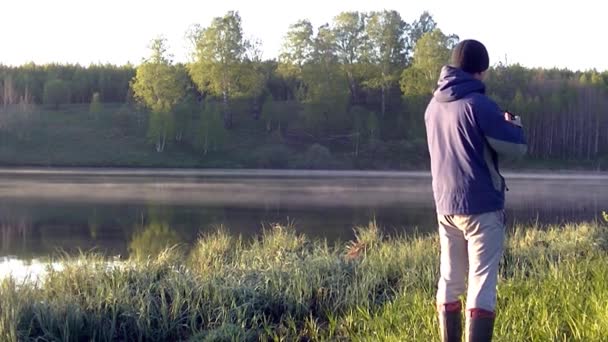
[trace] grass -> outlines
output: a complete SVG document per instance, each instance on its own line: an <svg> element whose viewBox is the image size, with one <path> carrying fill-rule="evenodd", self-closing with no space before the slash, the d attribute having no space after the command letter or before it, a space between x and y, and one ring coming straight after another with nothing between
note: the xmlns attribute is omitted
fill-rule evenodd
<svg viewBox="0 0 608 342"><path fill-rule="evenodd" d="M423 341L438 340L434 307L435 286L438 272L438 244L435 236L383 236L374 224L357 230L357 240L332 246L321 240L311 241L288 227L273 227L251 241L232 236L220 230L200 238L193 249L187 252L177 247L166 250L158 256L146 258L140 255L110 268L103 256L88 254L64 259L64 268L59 271L50 270L42 282L17 284L9 278L0 282L0 341L267 341L370 341ZM517 227L509 237L500 273L496 341L608 341L608 253L608 226L598 223L539 228Z"/></svg>

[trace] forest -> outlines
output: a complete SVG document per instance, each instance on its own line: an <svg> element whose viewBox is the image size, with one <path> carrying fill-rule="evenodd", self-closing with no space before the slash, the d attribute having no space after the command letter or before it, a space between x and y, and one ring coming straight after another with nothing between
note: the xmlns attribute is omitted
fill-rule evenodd
<svg viewBox="0 0 608 342"><path fill-rule="evenodd" d="M425 12L412 22L406 22L397 11L345 12L337 14L331 22L315 28L306 18L286 28L281 53L273 59L262 59L262 41L246 38L239 12L229 12L205 25L194 25L186 34L192 45L188 62L174 62L167 39L159 36L150 42L150 54L138 65L78 65L64 64L0 66L0 165L212 167L421 169L428 167L423 113L435 87L441 67L448 63L451 49L460 39L457 33L443 33L430 13ZM529 143L529 154L523 166L541 161L572 164L601 169L608 161L608 71L529 68L494 60L486 78L487 93L504 109L522 116ZM91 147L84 151L81 144Z"/></svg>

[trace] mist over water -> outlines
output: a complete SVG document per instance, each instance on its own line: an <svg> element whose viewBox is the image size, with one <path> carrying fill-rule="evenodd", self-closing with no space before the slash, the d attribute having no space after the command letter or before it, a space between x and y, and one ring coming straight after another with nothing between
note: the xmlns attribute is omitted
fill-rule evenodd
<svg viewBox="0 0 608 342"><path fill-rule="evenodd" d="M424 172L290 171L233 171L223 170L201 171L179 170L75 170L0 170L0 255L5 261L43 259L63 251L70 253L94 250L108 255L125 257L133 253L144 255L156 253L168 244L191 244L199 235L221 227L233 233L249 237L274 223L293 223L297 230L313 238L326 238L330 241L352 239L354 227L374 220L389 233L433 233L436 228L430 176ZM510 224L549 224L597 220L602 210L608 210L608 176L600 174L506 174L508 186L507 203Z"/></svg>

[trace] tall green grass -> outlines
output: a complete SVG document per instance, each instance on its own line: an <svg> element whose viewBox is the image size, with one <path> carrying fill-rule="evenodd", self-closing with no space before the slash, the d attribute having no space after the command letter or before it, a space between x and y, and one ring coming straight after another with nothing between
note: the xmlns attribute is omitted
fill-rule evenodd
<svg viewBox="0 0 608 342"><path fill-rule="evenodd" d="M438 244L435 236L384 236L374 224L357 230L357 240L344 244L330 245L324 241L311 241L290 227L272 227L251 241L219 231L200 238L195 247L187 253L175 246L152 258L137 257L122 263L111 265L99 255L85 255L65 259L61 271L51 269L39 283L17 283L9 278L0 282L0 341L11 341L298 341L345 340L423 341L438 340L434 307L435 288L438 271ZM608 281L607 228L599 223L554 227L544 230L522 227L516 229L509 237L500 273L496 341L608 341Z"/></svg>

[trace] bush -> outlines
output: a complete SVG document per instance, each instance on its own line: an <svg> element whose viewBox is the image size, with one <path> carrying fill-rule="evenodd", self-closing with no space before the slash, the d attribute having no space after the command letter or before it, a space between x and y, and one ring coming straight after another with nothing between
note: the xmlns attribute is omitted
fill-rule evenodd
<svg viewBox="0 0 608 342"><path fill-rule="evenodd" d="M269 145L258 148L252 155L254 159L249 162L254 166L260 168L286 168L288 165L291 152L286 146L282 145Z"/></svg>
<svg viewBox="0 0 608 342"><path fill-rule="evenodd" d="M305 164L306 168L315 169L326 168L330 168L333 164L333 158L331 153L329 149L322 145L318 144L314 144L309 147L305 155Z"/></svg>
<svg viewBox="0 0 608 342"><path fill-rule="evenodd" d="M66 81L58 79L54 79L46 82L44 86L43 95L43 104L52 106L55 109L59 109L60 105L63 104L69 103L70 99L70 91L69 86Z"/></svg>

